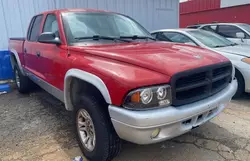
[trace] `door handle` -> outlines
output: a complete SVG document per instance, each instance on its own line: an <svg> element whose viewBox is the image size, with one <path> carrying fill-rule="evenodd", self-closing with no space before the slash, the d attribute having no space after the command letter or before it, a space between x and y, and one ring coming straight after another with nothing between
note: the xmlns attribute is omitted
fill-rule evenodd
<svg viewBox="0 0 250 161"><path fill-rule="evenodd" d="M28 53L27 52L27 49L25 47L24 49L24 54Z"/></svg>
<svg viewBox="0 0 250 161"><path fill-rule="evenodd" d="M42 54L38 51L39 52L36 52L37 57L40 57L41 55Z"/></svg>

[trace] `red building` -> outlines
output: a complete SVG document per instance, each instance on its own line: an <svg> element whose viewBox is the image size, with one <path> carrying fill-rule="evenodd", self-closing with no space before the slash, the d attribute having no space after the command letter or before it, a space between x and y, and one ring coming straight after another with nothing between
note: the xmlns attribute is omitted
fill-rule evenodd
<svg viewBox="0 0 250 161"><path fill-rule="evenodd" d="M250 14L250 0L188 0L188 1L180 3L180 27L185 27L189 25L217 22L233 22L246 23L250 24L250 17L248 17Z"/></svg>

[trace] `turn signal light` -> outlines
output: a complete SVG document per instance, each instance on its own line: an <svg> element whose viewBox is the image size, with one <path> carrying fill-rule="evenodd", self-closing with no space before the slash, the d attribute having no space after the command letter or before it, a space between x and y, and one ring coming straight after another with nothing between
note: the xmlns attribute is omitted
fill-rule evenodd
<svg viewBox="0 0 250 161"><path fill-rule="evenodd" d="M134 92L136 93L132 94L131 98L131 102L139 103L140 101L140 92Z"/></svg>

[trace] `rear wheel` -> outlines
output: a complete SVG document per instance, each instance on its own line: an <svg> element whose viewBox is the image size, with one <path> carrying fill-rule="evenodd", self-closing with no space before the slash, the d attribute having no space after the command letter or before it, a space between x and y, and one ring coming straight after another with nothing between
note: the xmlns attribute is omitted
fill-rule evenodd
<svg viewBox="0 0 250 161"><path fill-rule="evenodd" d="M241 73L237 70L236 71L235 76L237 80L238 84L238 88L234 96L232 97L236 98L239 98L243 93L245 89L245 84L244 79Z"/></svg>
<svg viewBox="0 0 250 161"><path fill-rule="evenodd" d="M95 97L82 96L79 105L75 109L74 115L75 121L75 127L77 135L78 142L80 147L86 158L92 161L111 161L114 157L118 155L121 149L121 140L117 135L114 129L109 116L107 109L104 104L100 103Z"/></svg>
<svg viewBox="0 0 250 161"><path fill-rule="evenodd" d="M30 89L33 84L33 82L31 82L31 81L28 77L23 75L20 70L19 67L15 66L14 69L14 74L15 82L17 90L21 93L25 93L29 92Z"/></svg>

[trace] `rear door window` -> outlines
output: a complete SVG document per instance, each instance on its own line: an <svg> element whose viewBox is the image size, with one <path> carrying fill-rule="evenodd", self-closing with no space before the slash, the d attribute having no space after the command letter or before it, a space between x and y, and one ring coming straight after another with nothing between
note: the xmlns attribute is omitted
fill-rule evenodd
<svg viewBox="0 0 250 161"><path fill-rule="evenodd" d="M28 27L27 39L30 40L31 29L34 23L34 21L36 17L33 17L30 22L29 29Z"/></svg>
<svg viewBox="0 0 250 161"><path fill-rule="evenodd" d="M40 29L43 17L43 15L40 15L36 16L32 26L31 29L30 34L28 40L31 41L37 41L39 34Z"/></svg>

